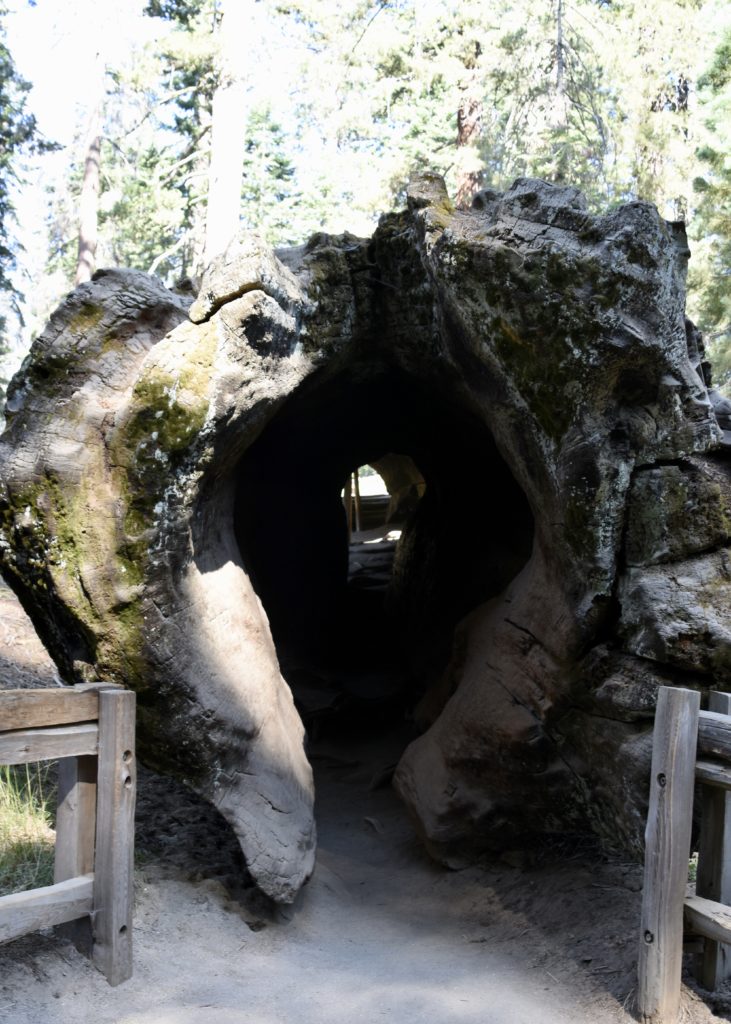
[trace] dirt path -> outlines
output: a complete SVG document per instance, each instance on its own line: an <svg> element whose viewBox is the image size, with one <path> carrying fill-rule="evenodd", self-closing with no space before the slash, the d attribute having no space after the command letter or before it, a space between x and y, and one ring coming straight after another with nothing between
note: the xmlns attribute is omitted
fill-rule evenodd
<svg viewBox="0 0 731 1024"><path fill-rule="evenodd" d="M0 576L0 688L15 687L30 687L55 685L59 679L55 666L49 657L19 602Z"/></svg>
<svg viewBox="0 0 731 1024"><path fill-rule="evenodd" d="M0 948L0 1022L8 1024L242 1024L373 1024L379 1020L415 1024L611 1024L632 1021L641 874L635 865L591 861L572 850L555 851L530 867L513 858L492 866L448 873L428 861L389 786L373 786L374 775L391 762L401 739L393 736L366 745L352 737L337 744L321 741L312 753L318 788L319 853L316 874L293 908L277 909L247 885L241 857L229 829L209 807L177 785L142 770L140 777L137 848L134 978L113 990L71 945L56 935L32 935ZM15 670L25 680L52 681L54 672L11 594L0 588L0 685L12 685ZM684 989L684 1020L692 1024L720 1021L692 990ZM723 994L715 1001L716 1012L726 1013L731 1003Z"/></svg>

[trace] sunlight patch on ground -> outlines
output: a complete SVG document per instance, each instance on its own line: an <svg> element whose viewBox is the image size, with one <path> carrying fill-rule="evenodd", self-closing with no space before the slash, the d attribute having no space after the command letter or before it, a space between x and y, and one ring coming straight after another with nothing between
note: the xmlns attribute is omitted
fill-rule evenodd
<svg viewBox="0 0 731 1024"><path fill-rule="evenodd" d="M364 538L362 542L366 544L376 544L385 541L397 541L401 538L402 530L400 529L390 529L384 534L382 530L374 531L370 531L377 533L377 536Z"/></svg>

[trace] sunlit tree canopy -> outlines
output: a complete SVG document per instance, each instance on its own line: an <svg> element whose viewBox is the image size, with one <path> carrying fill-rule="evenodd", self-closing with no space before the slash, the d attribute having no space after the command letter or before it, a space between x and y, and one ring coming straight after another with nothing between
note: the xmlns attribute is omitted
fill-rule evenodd
<svg viewBox="0 0 731 1024"><path fill-rule="evenodd" d="M578 185L596 210L638 198L654 202L668 220L686 220L692 243L689 308L710 340L720 372L731 371L728 286L731 255L730 17L725 3L696 0L502 0L487 6L480 0L134 0L115 4L114 25L104 20L91 0L71 0L63 7L17 1L0 15L9 42L0 42L0 237L3 289L16 297L24 290L9 272L17 251L11 224L19 177L35 220L36 242L19 267L26 280L44 280L24 309L30 328L36 328L75 277L81 207L95 212L92 246L96 265L126 265L157 273L168 283L198 276L211 250L241 227L258 232L274 245L299 244L315 231L370 233L380 213L401 203L411 172L429 167L445 175L453 199L466 205L479 188L506 188L516 177L528 175ZM55 52L86 76L65 113L76 124L60 155L45 157L38 126ZM98 182L89 179L89 145L99 139ZM40 37L32 49L21 44L32 30ZM90 136L94 109L100 116L98 131Z"/></svg>

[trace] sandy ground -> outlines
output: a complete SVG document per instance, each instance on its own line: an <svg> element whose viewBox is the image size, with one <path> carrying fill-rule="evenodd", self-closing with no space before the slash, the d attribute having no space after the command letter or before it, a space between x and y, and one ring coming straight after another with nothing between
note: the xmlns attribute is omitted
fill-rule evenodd
<svg viewBox="0 0 731 1024"><path fill-rule="evenodd" d="M113 990L67 940L53 933L27 936L0 948L0 1020L5 1024L242 1024L372 1024L381 1020L412 1024L602 1024L633 1021L641 872L636 865L598 860L577 849L545 850L530 864L516 854L500 862L455 872L442 870L427 859L388 784L379 784L404 738L394 735L366 742L356 736L320 741L312 752L318 791L319 854L315 876L292 908L276 908L248 884L242 859L229 829L213 810L175 783L141 770L138 797L134 978ZM53 684L55 673L23 613L8 590L0 587L0 686ZM731 998L725 992L712 996L684 987L682 1019L689 1024L731 1020Z"/></svg>

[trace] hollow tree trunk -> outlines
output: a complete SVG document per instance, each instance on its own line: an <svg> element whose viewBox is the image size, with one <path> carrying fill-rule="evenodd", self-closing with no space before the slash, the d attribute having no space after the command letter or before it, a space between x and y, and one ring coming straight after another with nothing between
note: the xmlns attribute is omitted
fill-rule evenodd
<svg viewBox="0 0 731 1024"><path fill-rule="evenodd" d="M275 900L292 900L313 869L315 842L312 777L295 702L301 679L278 658L289 633L327 653L338 637L349 552L341 489L351 467L396 450L424 469L426 492L400 541L394 603L424 610L423 645L440 629L448 647L425 705L430 727L404 751L394 780L433 856L451 864L548 833L592 828L610 841L641 850L646 795L648 722L659 682L731 686L731 589L727 559L731 473L721 453L703 454L722 440L704 384L689 361L683 286L687 250L682 233L641 202L593 216L578 190L521 178L505 194L482 195L480 209L454 214L441 178L426 174L410 185L407 210L382 218L373 240L321 235L309 246L273 253L255 237L242 237L211 264L193 307L141 272L110 270L76 290L56 312L8 391L8 428L0 440L0 564L68 682L103 678L138 689L140 751L154 766L178 774L212 801L233 825L254 879ZM317 546L329 559L331 584L311 571Z"/></svg>

